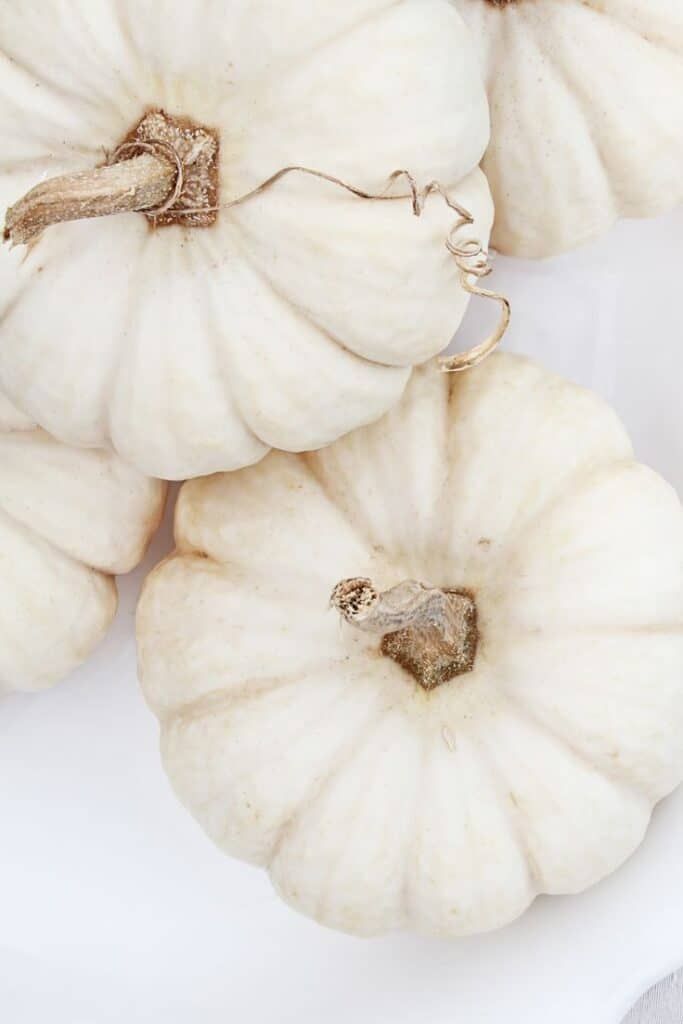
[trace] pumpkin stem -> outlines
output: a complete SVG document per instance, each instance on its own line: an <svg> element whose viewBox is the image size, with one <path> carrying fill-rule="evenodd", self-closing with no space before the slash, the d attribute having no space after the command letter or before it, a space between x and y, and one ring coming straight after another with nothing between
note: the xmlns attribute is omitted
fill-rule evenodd
<svg viewBox="0 0 683 1024"><path fill-rule="evenodd" d="M171 117L162 111L155 111L147 114L114 152L105 165L92 170L54 178L39 184L7 211L3 238L14 245L29 244L48 227L62 222L134 212L144 213L155 227L181 223L186 226L207 226L214 222L217 191L217 173L218 141L213 133L182 119Z"/></svg>
<svg viewBox="0 0 683 1024"><path fill-rule="evenodd" d="M413 676L423 689L430 690L473 669L478 642L477 611L473 596L468 591L428 587L413 580L405 581L380 594L369 579L353 578L341 581L332 591L331 602L345 620L356 628L382 637L381 653L394 660Z"/></svg>
<svg viewBox="0 0 683 1024"><path fill-rule="evenodd" d="M112 166L106 166L93 171L58 177L44 182L37 186L7 212L3 238L15 245L27 244L39 236L47 227L61 222L148 210L160 206L173 190L177 172L169 160L146 154Z"/></svg>

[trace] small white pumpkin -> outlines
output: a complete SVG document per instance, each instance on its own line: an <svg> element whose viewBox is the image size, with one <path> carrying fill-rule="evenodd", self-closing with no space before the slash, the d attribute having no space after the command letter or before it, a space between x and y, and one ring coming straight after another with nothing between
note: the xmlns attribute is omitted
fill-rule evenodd
<svg viewBox="0 0 683 1024"><path fill-rule="evenodd" d="M484 67L491 111L491 142L483 163L497 207L492 243L502 252L528 257L547 257L585 242L606 231L617 218L654 216L683 202L683 4L678 0L453 0L470 27Z"/></svg>
<svg viewBox="0 0 683 1024"><path fill-rule="evenodd" d="M6 210L9 241L33 243L0 253L0 383L10 398L52 434L72 444L111 445L131 464L155 477L183 478L254 463L272 446L292 450L313 449L380 415L400 397L413 366L446 347L468 304L458 268L443 245L455 215L435 196L417 221L408 201L366 202L327 182L293 174L240 206L222 208L289 164L304 165L373 192L382 191L391 172L406 168L422 186L437 178L476 218L467 236L486 246L493 214L488 186L478 166L488 140L488 112L483 83L464 23L448 0L348 0L320 3L303 0L158 0L153 4L130 0L0 0L0 209ZM46 226L56 219L118 215ZM174 201L180 159L185 185ZM151 214L170 197L173 207L162 216Z"/></svg>
<svg viewBox="0 0 683 1024"><path fill-rule="evenodd" d="M111 623L116 610L117 596L113 574L126 573L138 563L161 516L166 487L124 466L118 457L106 451L78 450L58 442L36 429L0 394L0 692L42 690L57 682L88 657Z"/></svg>
<svg viewBox="0 0 683 1024"><path fill-rule="evenodd" d="M293 906L328 925L364 935L402 927L455 936L495 928L518 916L538 893L576 893L616 868L642 840L653 805L681 781L683 766L683 510L672 488L633 458L632 448L614 413L596 397L520 358L501 355L463 376L446 378L431 366L416 372L400 405L386 418L313 455L272 454L257 467L188 484L182 489L176 520L177 552L146 583L138 614L141 678L145 695L161 722L164 763L179 797L223 850L269 869L277 889ZM332 599L356 630L328 608L330 591L341 580Z"/></svg>

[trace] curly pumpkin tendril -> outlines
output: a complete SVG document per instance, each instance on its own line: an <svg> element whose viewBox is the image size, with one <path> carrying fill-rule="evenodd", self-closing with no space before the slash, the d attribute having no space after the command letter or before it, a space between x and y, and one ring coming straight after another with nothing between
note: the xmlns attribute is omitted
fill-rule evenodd
<svg viewBox="0 0 683 1024"><path fill-rule="evenodd" d="M244 204L269 189L286 176L295 173L309 176L331 183L364 200L377 201L393 201L411 198L413 215L420 217L424 211L427 199L435 193L459 216L445 240L445 246L454 259L459 272L461 286L469 294L497 302L501 308L501 315L495 330L484 341L465 352L439 359L439 366L445 372L460 372L474 367L482 362L497 349L507 330L511 319L511 309L509 301L505 296L480 287L477 282L492 272L487 253L476 238L467 238L458 242L457 237L461 229L474 225L474 219L471 213L452 198L437 180L420 189L413 175L408 170L396 170L390 176L382 193L371 193L350 184L330 174L302 166L292 165L279 170L249 192L218 207L210 208L202 212L217 212ZM389 194L392 185L401 178L407 182L409 193ZM182 191L182 170L179 169L179 191ZM196 212L189 208L188 214ZM147 211L153 215L158 211Z"/></svg>
<svg viewBox="0 0 683 1024"><path fill-rule="evenodd" d="M445 246L455 261L463 289L470 294L497 302L501 308L501 315L494 332L481 343L465 352L440 359L440 367L447 372L459 372L478 365L498 347L509 326L511 312L508 298L479 286L478 282L492 272L487 253L475 237L460 238L461 232L475 223L472 214L452 198L437 180L421 189L408 170L393 171L382 193L371 193L324 172L297 165L282 168L247 193L223 204L203 207L178 206L188 179L184 162L175 146L163 140L137 138L123 143L108 158L104 167L88 172L64 176L41 183L8 211L3 238L13 244L31 244L49 226L60 222L127 212L142 212L155 225L171 212L183 217L206 216L244 204L274 186L284 177L295 173L326 181L361 199L371 201L411 200L413 215L420 217L430 196L437 194L458 217L447 236ZM392 185L403 179L410 190L405 193L391 193ZM160 113L149 117L166 117Z"/></svg>

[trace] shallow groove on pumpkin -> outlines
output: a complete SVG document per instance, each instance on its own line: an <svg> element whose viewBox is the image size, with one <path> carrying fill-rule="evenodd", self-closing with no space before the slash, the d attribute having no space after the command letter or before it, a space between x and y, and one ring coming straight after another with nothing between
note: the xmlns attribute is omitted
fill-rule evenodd
<svg viewBox="0 0 683 1024"><path fill-rule="evenodd" d="M658 801L663 795L650 793L642 782L619 772L614 761L602 760L598 761L583 750L555 725L532 708L530 702L516 693L505 692L505 699L526 721L540 732L550 737L594 772L616 786L623 788L628 795Z"/></svg>
<svg viewBox="0 0 683 1024"><path fill-rule="evenodd" d="M348 738L336 755L334 762L319 780L316 780L315 785L301 801L298 807L283 824L276 838L269 857L269 868L276 871L276 862L279 854L303 817L307 814L313 812L316 806L325 796L327 791L336 779L353 760L385 716L391 713L395 709L386 707L380 699L380 706L368 715L367 721L358 732Z"/></svg>

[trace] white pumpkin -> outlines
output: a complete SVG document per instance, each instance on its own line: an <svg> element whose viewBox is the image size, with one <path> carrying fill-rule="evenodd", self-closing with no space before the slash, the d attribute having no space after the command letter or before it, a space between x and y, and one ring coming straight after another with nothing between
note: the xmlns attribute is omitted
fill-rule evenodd
<svg viewBox="0 0 683 1024"><path fill-rule="evenodd" d="M654 216L683 202L683 4L678 0L452 0L469 24L485 70L491 113L491 142L483 163L497 205L493 244L503 252L526 257L545 257L579 245L606 231L617 218Z"/></svg>
<svg viewBox="0 0 683 1024"><path fill-rule="evenodd" d="M120 459L107 451L79 450L57 442L40 430L32 429L29 421L0 396L0 692L41 690L57 682L88 657L111 623L116 610L117 594L113 574L128 572L138 563L160 518L166 487L124 466Z"/></svg>
<svg viewBox="0 0 683 1024"><path fill-rule="evenodd" d="M500 355L464 376L446 378L431 366L416 372L400 405L384 419L313 455L272 454L257 467L188 484L182 489L176 520L177 553L147 581L138 613L141 679L146 698L161 722L163 759L176 792L212 838L227 852L268 868L279 893L295 907L327 925L365 935L403 927L455 936L494 928L518 916L538 893L576 893L616 868L641 842L653 805L681 780L683 769L683 510L673 489L635 459L616 415L596 397L520 358ZM341 624L328 599L337 581L333 601L354 626Z"/></svg>
<svg viewBox="0 0 683 1024"><path fill-rule="evenodd" d="M304 165L373 192L382 191L391 172L405 168L423 185L436 178L476 219L460 240L477 239L485 248L493 214L487 183L477 167L488 140L488 112L483 84L463 21L448 0L350 0L312 4L309 0L158 0L154 4L128 0L0 0L0 209L6 209L9 240L19 244L0 253L0 383L12 400L52 434L73 444L112 445L127 461L153 476L183 478L257 462L272 446L290 450L313 449L378 416L400 398L413 366L447 346L469 300L457 266L443 245L455 215L434 195L420 220L412 216L409 199L372 203L310 176L292 174L237 208L220 209L289 164ZM159 210L178 183L178 158L183 168L183 192L163 217L133 213L48 226L53 220L130 210ZM118 149L132 134L146 146ZM84 176L54 185L54 176Z"/></svg>

